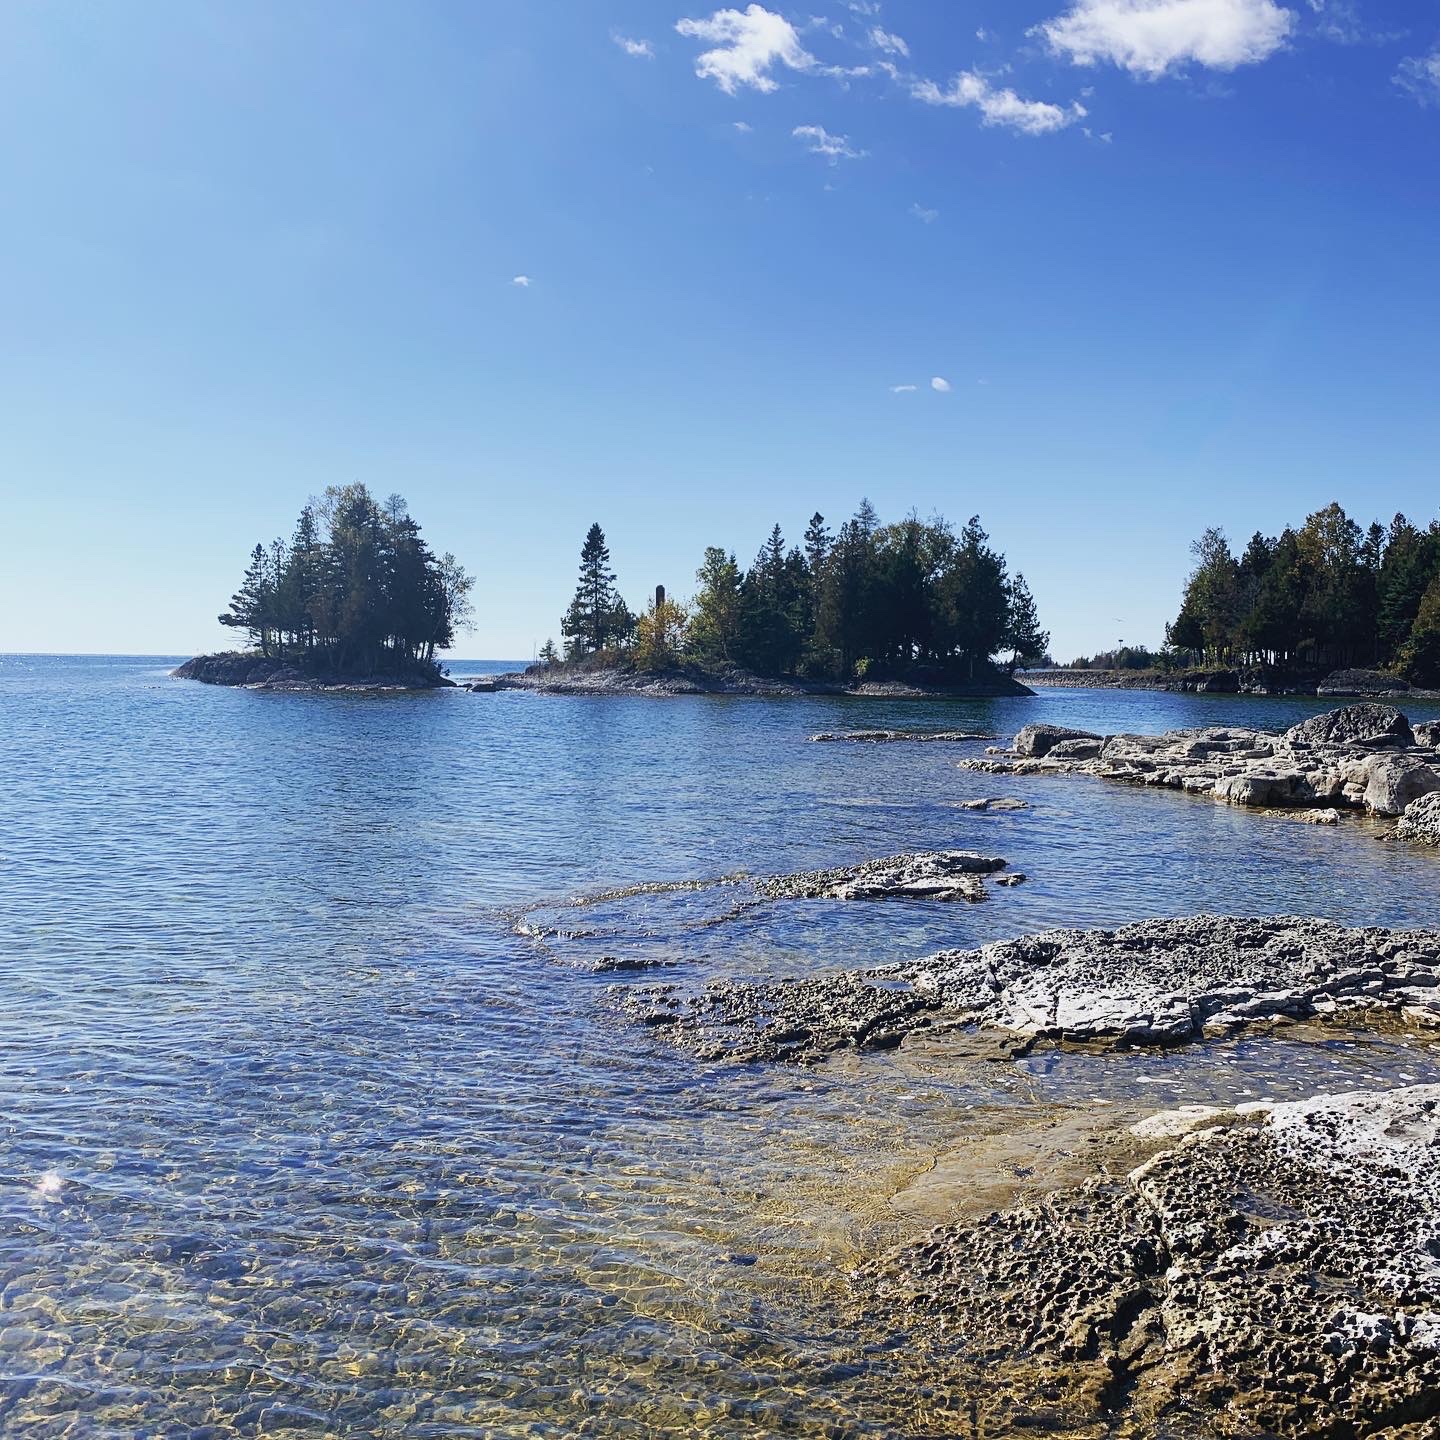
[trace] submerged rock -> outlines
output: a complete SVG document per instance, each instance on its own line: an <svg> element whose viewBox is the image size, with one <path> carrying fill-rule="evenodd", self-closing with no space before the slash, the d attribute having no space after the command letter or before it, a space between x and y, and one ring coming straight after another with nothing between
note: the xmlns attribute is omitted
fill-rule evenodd
<svg viewBox="0 0 1440 1440"><path fill-rule="evenodd" d="M629 993L624 1002L640 1019L663 1026L677 1043L709 1059L813 1061L849 1044L864 1048L874 1014L884 1013L891 1044L921 1029L971 1027L995 1032L1006 1049L1026 1049L1041 1041L1109 1048L1181 1044L1221 1035L1250 1024L1326 1015L1353 1009L1382 1009L1440 1026L1440 932L1348 929L1327 921L1291 917L1235 918L1202 916L1141 922L1112 930L1055 930L966 951L944 951L917 963L818 977L799 983L714 983L690 993L673 986Z"/></svg>
<svg viewBox="0 0 1440 1440"><path fill-rule="evenodd" d="M1162 1116L1138 1128L1142 1139L1177 1142L1121 1177L1101 1177L1038 1203L947 1227L862 1268L854 1277L869 1310L922 1337L934 1335L937 1363L985 1379L977 1391L987 1407L1024 1414L1060 1400L1076 1419L1152 1426L1168 1414L1209 1415L1226 1434L1368 1437L1433 1434L1440 1400L1440 1085L1316 1097L1308 1101Z"/></svg>
<svg viewBox="0 0 1440 1440"><path fill-rule="evenodd" d="M967 851L909 853L849 866L774 877L756 882L756 893L764 899L798 899L821 898L843 900L889 899L893 898L979 901L986 897L981 877L1005 869L1006 860Z"/></svg>
<svg viewBox="0 0 1440 1440"><path fill-rule="evenodd" d="M893 743L963 743L987 741L995 737L987 733L961 730L924 731L908 730L859 730L846 732L821 732L810 736L811 743L851 743L870 744Z"/></svg>

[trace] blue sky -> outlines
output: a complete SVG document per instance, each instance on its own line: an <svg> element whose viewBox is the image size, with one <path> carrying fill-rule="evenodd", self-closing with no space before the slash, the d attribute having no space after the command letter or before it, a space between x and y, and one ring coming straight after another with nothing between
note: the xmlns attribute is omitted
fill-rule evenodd
<svg viewBox="0 0 1440 1440"><path fill-rule="evenodd" d="M868 494L883 515L977 513L1032 585L1061 657L1124 640L1157 642L1176 605L1193 535L1216 522L1241 539L1337 499L1365 520L1401 509L1426 522L1440 509L1440 12L1430 0L898 0L724 9L683 0L304 0L7 0L0 15L0 491L11 532L0 574L0 650L183 652L225 641L215 623L254 540L288 532L305 495L353 479L406 495L430 537L476 572L479 625L460 652L522 658L557 629L585 528L600 519L632 602L660 580L683 595L707 543L752 555L775 520L795 539L814 509L840 521Z"/></svg>

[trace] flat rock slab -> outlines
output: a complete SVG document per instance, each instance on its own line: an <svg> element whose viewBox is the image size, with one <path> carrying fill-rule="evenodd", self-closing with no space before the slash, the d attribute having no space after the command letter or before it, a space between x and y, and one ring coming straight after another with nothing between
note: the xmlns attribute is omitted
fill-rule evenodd
<svg viewBox="0 0 1440 1440"><path fill-rule="evenodd" d="M961 730L925 731L899 730L858 730L845 732L821 732L810 736L811 743L847 743L870 744L899 743L959 743L982 742L995 738L989 733Z"/></svg>
<svg viewBox="0 0 1440 1440"><path fill-rule="evenodd" d="M1006 860L966 851L908 853L849 866L774 877L756 882L755 891L762 899L826 899L847 900L910 899L979 901L986 898L982 877L1004 869Z"/></svg>
<svg viewBox="0 0 1440 1440"><path fill-rule="evenodd" d="M1098 1177L1029 1205L947 1227L862 1267L853 1278L867 1310L933 1347L937 1364L977 1379L983 1422L974 1433L999 1434L1016 1418L1060 1405L1066 1424L1119 1423L1125 1433L1153 1433L1169 1416L1232 1435L1367 1437L1435 1436L1440 1416L1440 1085L1158 1117L1138 1133L1167 1147L1124 1176Z"/></svg>
<svg viewBox="0 0 1440 1440"><path fill-rule="evenodd" d="M813 1063L840 1049L893 1048L909 1034L938 1027L976 1027L991 1034L1002 1053L1018 1053L1041 1041L1113 1049L1192 1043L1252 1024L1323 1016L1359 1008L1403 1013L1421 1023L1440 1024L1440 932L1344 928L1330 922L1296 917L1232 918L1202 916L1146 921L1112 930L1056 930L966 951L943 952L918 963L783 982L716 982L694 991L673 985L641 987L623 992L620 1004L632 1017L661 1030L678 1045L708 1060Z"/></svg>

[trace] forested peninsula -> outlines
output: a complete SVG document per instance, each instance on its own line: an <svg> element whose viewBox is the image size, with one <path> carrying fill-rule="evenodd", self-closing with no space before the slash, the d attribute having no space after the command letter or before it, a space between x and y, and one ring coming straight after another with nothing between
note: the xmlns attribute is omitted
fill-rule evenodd
<svg viewBox="0 0 1440 1440"><path fill-rule="evenodd" d="M245 635L250 649L193 658L174 673L212 683L287 688L429 688L447 683L436 657L470 621L472 579L451 554L435 555L399 494L379 504L362 483L330 488L302 508L291 539L255 545L241 583L218 622Z"/></svg>
<svg viewBox="0 0 1440 1440"><path fill-rule="evenodd" d="M1268 691L1291 690L1329 695L1381 694L1440 688L1440 520L1423 530L1398 513L1387 526L1375 521L1364 529L1334 502L1274 537L1257 531L1237 557L1223 529L1210 528L1191 546L1195 564L1184 585L1179 613L1167 627L1165 649L1126 648L1078 659L1065 669L1027 676L1033 683L1102 683L1133 687Z"/></svg>
<svg viewBox="0 0 1440 1440"><path fill-rule="evenodd" d="M777 523L747 569L722 547L708 547L696 572L693 600L676 600L661 587L638 614L621 596L604 531L592 524L582 547L577 588L561 623L564 652L548 641L538 664L509 683L554 690L680 692L715 691L775 693L869 689L1026 694L1011 676L1016 665L1044 654L1048 641L1024 576L1013 574L975 516L957 531L941 517L882 524L871 503L865 501L833 534L822 515L813 515L800 545L788 545Z"/></svg>

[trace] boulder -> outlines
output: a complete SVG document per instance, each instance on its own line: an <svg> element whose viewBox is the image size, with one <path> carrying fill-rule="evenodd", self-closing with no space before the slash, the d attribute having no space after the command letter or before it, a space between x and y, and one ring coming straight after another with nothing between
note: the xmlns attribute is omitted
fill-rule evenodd
<svg viewBox="0 0 1440 1440"><path fill-rule="evenodd" d="M1401 815L1397 829L1398 836L1405 840L1440 848L1440 791L1433 791L1410 802Z"/></svg>
<svg viewBox="0 0 1440 1440"><path fill-rule="evenodd" d="M1417 723L1413 728L1413 734L1416 745L1426 748L1435 749L1440 749L1440 720Z"/></svg>
<svg viewBox="0 0 1440 1440"><path fill-rule="evenodd" d="M1025 725L1015 737L1013 744L1014 753L1027 757L1041 758L1047 755L1058 745L1067 741L1079 740L1103 743L1103 737L1095 734L1052 724L1038 723Z"/></svg>
<svg viewBox="0 0 1440 1440"><path fill-rule="evenodd" d="M1095 759L1100 755L1104 742L1097 738L1076 738L1061 741L1050 749L1048 758L1080 761Z"/></svg>
<svg viewBox="0 0 1440 1440"><path fill-rule="evenodd" d="M1363 703L1338 709L1300 722L1286 732L1284 738L1291 746L1319 747L1352 744L1384 737L1393 737L1398 744L1411 745L1414 738L1407 718L1394 707L1373 703Z"/></svg>
<svg viewBox="0 0 1440 1440"><path fill-rule="evenodd" d="M1367 758L1364 766L1366 783L1362 802L1371 813L1383 816L1396 816L1402 814L1411 802L1440 789L1440 775L1430 766L1412 756L1393 753L1380 753Z"/></svg>
<svg viewBox="0 0 1440 1440"><path fill-rule="evenodd" d="M1216 782L1213 789L1215 796L1231 804L1256 807L1283 807L1306 806L1314 803L1315 793L1305 775L1297 771L1251 771L1224 777Z"/></svg>

